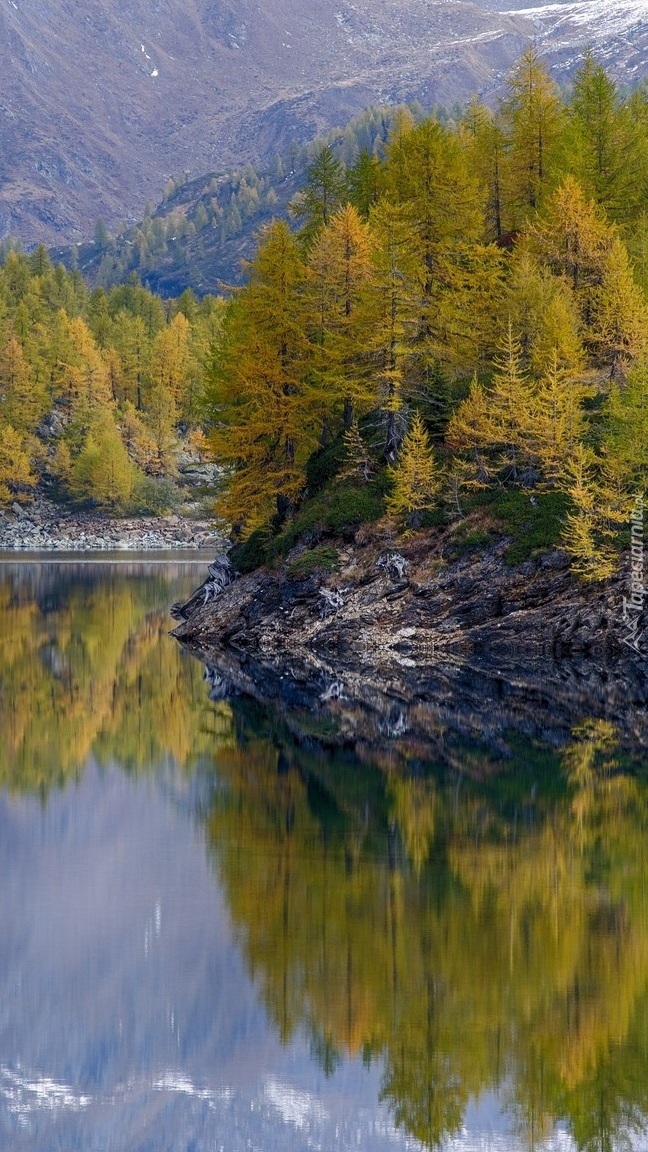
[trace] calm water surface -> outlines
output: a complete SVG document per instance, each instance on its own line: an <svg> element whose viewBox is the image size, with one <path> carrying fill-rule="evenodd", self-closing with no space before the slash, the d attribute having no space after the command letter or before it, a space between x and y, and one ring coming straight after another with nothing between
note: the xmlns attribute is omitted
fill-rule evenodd
<svg viewBox="0 0 648 1152"><path fill-rule="evenodd" d="M467 752L465 773L419 758L396 770L388 748L362 758L298 744L280 720L243 699L213 702L201 668L168 637L168 606L197 586L199 570L187 562L140 564L131 557L119 563L0 563L0 1148L20 1152L215 1152L361 1149L370 1152L444 1144L456 1149L648 1147L648 787L641 763L630 772L608 724L582 724L562 752L518 746L495 774L491 758Z"/></svg>

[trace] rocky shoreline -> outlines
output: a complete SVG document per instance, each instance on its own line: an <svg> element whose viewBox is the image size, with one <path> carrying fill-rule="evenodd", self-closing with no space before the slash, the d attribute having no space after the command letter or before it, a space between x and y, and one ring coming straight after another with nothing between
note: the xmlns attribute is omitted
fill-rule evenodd
<svg viewBox="0 0 648 1152"><path fill-rule="evenodd" d="M179 624L172 634L204 661L213 697L239 691L282 709L288 722L330 742L378 745L395 740L410 750L425 746L444 756L457 741L477 739L504 756L513 731L522 739L564 746L578 723L603 720L613 725L629 749L648 749L648 614L645 609L638 626L645 639L640 653L626 647L621 619L626 574L602 584L585 586L572 575L566 555L556 550L510 568L504 559L507 543L444 562L441 540L437 548L414 538L396 548L388 538L374 540L368 532L353 545L339 548L337 571L299 573L306 548L295 550L281 569L236 576L217 564L186 606L174 606Z"/></svg>
<svg viewBox="0 0 648 1152"><path fill-rule="evenodd" d="M222 538L209 521L192 519L176 515L161 517L136 517L128 519L112 519L88 512L71 512L44 498L39 498L28 504L15 503L0 513L0 551L17 552L156 551L207 548L215 550L223 546Z"/></svg>

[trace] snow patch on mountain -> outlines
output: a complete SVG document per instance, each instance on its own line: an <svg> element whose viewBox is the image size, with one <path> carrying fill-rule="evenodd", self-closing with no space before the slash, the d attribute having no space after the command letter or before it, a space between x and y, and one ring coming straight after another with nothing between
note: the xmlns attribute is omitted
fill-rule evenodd
<svg viewBox="0 0 648 1152"><path fill-rule="evenodd" d="M582 0L578 3L556 3L508 11L505 15L523 15L537 23L542 31L553 38L562 28L573 43L575 28L583 29L583 38L593 43L603 42L614 36L624 36L638 28L648 28L648 5L645 0L623 0L619 2L607 0Z"/></svg>

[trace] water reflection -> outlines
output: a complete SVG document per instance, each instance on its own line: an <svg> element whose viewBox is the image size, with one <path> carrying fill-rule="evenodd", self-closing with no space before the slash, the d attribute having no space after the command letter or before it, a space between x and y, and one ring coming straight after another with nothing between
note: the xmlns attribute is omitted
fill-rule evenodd
<svg viewBox="0 0 648 1152"><path fill-rule="evenodd" d="M382 1063L382 1093L399 1125L430 1147L462 1132L469 1103L492 1091L526 1145L535 1146L560 1122L566 1124L578 1147L602 1150L643 1129L648 1100L648 919L647 792L644 783L619 771L614 729L601 720L580 726L561 758L531 748L499 778L483 783L437 772L426 776L415 763L409 775L383 772L338 753L326 755L258 735L258 719L244 721L239 710L239 740L218 763L229 784L210 814L209 830L223 886L249 966L284 1041L305 1028L311 1036L313 1053L329 1073L346 1053Z"/></svg>
<svg viewBox="0 0 648 1152"><path fill-rule="evenodd" d="M168 605L195 584L195 572L47 566L0 571L0 1146L33 1150L243 1147L245 1140L272 1151L312 1146L372 1149L476 1143L476 1115L487 1116L493 1142L502 1147L535 1147L557 1134L579 1148L608 1152L625 1141L642 1148L648 1104L648 789L641 764L630 767L612 723L580 720L561 751L510 738L505 761L454 742L451 764L419 743L406 756L365 746L362 761L351 749L323 750L305 727L226 691L214 670L207 675L168 638Z"/></svg>
<svg viewBox="0 0 648 1152"><path fill-rule="evenodd" d="M0 787L45 790L77 775L90 755L102 762L115 761L129 769L151 767L169 758L186 767L213 750L214 736L222 737L227 720L206 706L198 664L183 657L176 645L169 642L169 598L179 587L189 590L195 581L195 568L188 564L78 564L4 565L0 570L0 713L2 732L0 747Z"/></svg>

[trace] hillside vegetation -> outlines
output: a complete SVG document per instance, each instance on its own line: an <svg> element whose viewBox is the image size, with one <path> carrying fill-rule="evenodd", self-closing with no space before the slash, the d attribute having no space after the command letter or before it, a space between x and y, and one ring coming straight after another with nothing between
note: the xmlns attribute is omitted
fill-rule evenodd
<svg viewBox="0 0 648 1152"><path fill-rule="evenodd" d="M263 232L245 288L229 302L208 381L207 395L213 452L232 471L217 506L245 542L236 559L245 567L286 552L299 540L319 543L324 536L387 512L403 531L470 514L485 540L494 524L524 525L535 546L555 543L558 531L583 575L603 576L612 571L624 528L645 490L647 448L648 218L648 93L642 87L623 101L603 69L588 54L566 101L534 51L523 56L495 114L473 99L457 127L431 119L417 125L403 109L395 120L384 160L364 153L349 171L325 148L309 169L309 182L293 211L301 226L297 233L278 220ZM483 511L495 499L498 514Z"/></svg>
<svg viewBox="0 0 648 1152"><path fill-rule="evenodd" d="M168 304L133 282L110 290L89 291L80 274L53 267L42 246L29 256L10 251L0 271L0 504L28 496L38 484L57 499L96 506L110 512L139 511L157 513L172 509L182 500L176 481L181 458L198 461L202 450L197 411L204 370L219 331L222 302L210 297L198 303L190 292Z"/></svg>
<svg viewBox="0 0 648 1152"><path fill-rule="evenodd" d="M383 156L395 119L406 106L419 122L426 116L419 104L404 106L368 109L344 127L318 136L307 146L295 142L264 167L249 163L226 174L211 173L191 181L185 173L169 180L161 203L154 210L148 209L140 222L111 237L103 221L98 221L92 242L52 250L52 257L72 269L78 268L89 283L108 289L122 282L135 271L148 289L166 297L179 295L189 286L198 294L222 291L245 282L245 262L253 255L258 229L276 216L286 215L289 205L306 180L309 165L327 145L346 167L352 167L362 152ZM448 112L439 108L434 115L447 121Z"/></svg>
<svg viewBox="0 0 648 1152"><path fill-rule="evenodd" d="M386 142L372 112L365 121L368 138L381 143L346 164L325 144L308 164L306 184L290 203L292 225L275 219L262 230L245 286L226 301L207 296L199 303L190 292L166 304L132 280L119 288L89 290L78 272L52 267L42 247L29 256L8 250L0 276L0 499L10 500L40 480L60 497L113 509L172 507L179 448L199 455L209 449L227 474L216 507L239 541L237 564L247 567L288 552L298 540L320 550L300 565L335 562L326 538L387 514L400 532L465 519L463 534L473 545L487 544L493 530L513 535L511 560L562 539L583 575L602 576L612 571L646 487L648 286L648 90L641 86L623 99L601 66L588 54L567 99L561 95L538 55L529 50L518 64L495 113L473 99L459 120L419 119L405 106L393 112ZM251 176L243 191L252 205L257 199Z"/></svg>
<svg viewBox="0 0 648 1152"><path fill-rule="evenodd" d="M158 202L169 176L188 170L193 178L210 170L222 174L251 162L260 171L294 139L305 142L376 103L465 101L472 91L493 90L529 42L536 39L566 73L585 42L596 44L619 76L646 76L648 23L639 5L602 0L548 6L527 16L528 0L462 0L359 0L342 4L337 0L212 0L154 2L150 0L87 0L80 20L77 8L63 0L37 4L7 3L0 8L0 42L6 49L0 74L0 106L3 110L0 174L0 237L12 236L27 244L67 244L89 238L99 215L112 232L141 218L146 201Z"/></svg>

